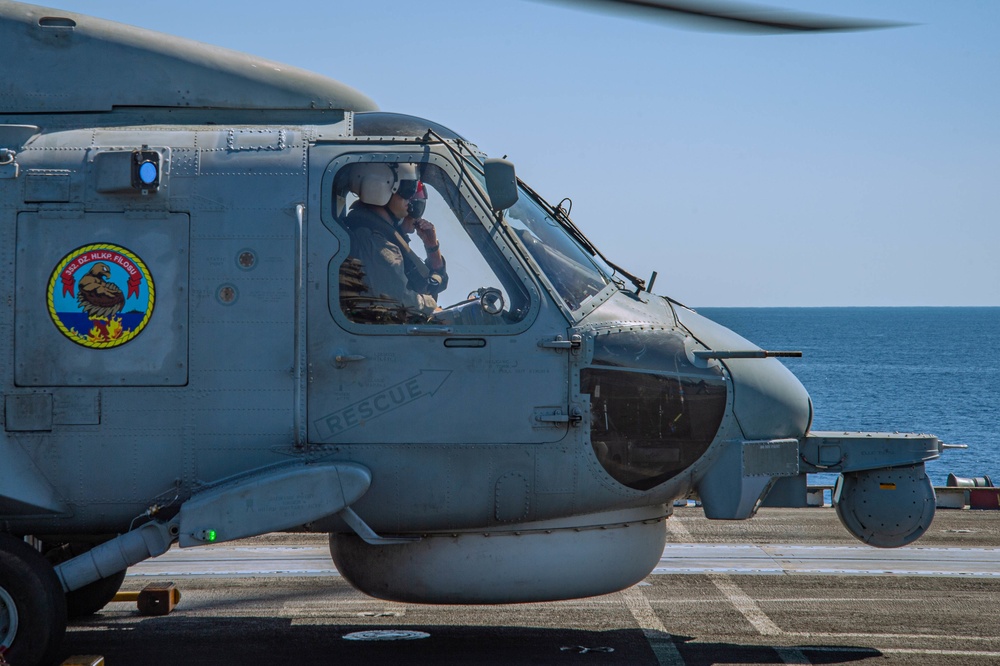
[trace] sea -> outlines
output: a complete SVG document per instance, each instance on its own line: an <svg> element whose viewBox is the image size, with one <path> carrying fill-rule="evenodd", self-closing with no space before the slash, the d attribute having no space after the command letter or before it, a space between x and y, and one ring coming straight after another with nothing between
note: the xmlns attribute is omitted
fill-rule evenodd
<svg viewBox="0 0 1000 666"><path fill-rule="evenodd" d="M698 312L736 332L765 350L801 350L803 357L781 359L807 389L815 406L812 430L928 433L937 436L943 443L968 445L965 449L946 449L940 458L925 464L933 486L945 486L949 474L967 478L990 477L994 484L1000 485L1000 307L818 307L814 308L698 308ZM809 475L810 484L833 485L836 474Z"/></svg>

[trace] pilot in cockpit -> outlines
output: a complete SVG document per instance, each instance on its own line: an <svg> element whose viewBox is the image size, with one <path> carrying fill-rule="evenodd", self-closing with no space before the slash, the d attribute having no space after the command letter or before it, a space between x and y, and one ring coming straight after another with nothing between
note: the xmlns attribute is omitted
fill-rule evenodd
<svg viewBox="0 0 1000 666"><path fill-rule="evenodd" d="M448 279L445 262L433 223L422 217L427 197L425 186L420 180L416 165L407 163L365 163L353 165L350 177L350 189L358 198L344 219L350 235L350 254L345 266L354 266L360 284L356 293L348 299L342 299L345 309L355 320L386 323L403 323L428 317L438 310L437 297L447 287ZM421 259L410 246L410 237L414 232L422 242L426 258Z"/></svg>

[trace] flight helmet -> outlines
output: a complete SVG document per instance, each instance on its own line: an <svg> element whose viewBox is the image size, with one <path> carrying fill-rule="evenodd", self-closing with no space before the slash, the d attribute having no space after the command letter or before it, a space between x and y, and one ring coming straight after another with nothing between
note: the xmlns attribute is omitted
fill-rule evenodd
<svg viewBox="0 0 1000 666"><path fill-rule="evenodd" d="M394 193L408 200L416 193L419 176L416 165L411 163L391 163L374 162L357 164L352 167L350 179L350 189L363 203L379 206L386 206Z"/></svg>

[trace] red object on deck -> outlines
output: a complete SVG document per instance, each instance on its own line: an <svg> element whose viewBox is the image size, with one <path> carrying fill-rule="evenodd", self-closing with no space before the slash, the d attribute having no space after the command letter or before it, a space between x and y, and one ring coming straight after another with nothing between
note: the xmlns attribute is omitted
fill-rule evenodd
<svg viewBox="0 0 1000 666"><path fill-rule="evenodd" d="M971 509L990 510L1000 510L1000 488L969 488L969 501Z"/></svg>

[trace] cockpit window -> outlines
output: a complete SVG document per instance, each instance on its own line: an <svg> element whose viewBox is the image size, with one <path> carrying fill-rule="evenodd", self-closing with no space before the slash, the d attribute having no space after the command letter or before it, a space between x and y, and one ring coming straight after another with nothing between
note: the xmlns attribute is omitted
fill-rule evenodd
<svg viewBox="0 0 1000 666"><path fill-rule="evenodd" d="M420 118L403 114L384 112L368 112L364 113L355 113L353 117L353 136L390 137L423 137L429 130L446 139L465 141L462 137L451 130L435 122Z"/></svg>
<svg viewBox="0 0 1000 666"><path fill-rule="evenodd" d="M339 307L347 318L355 323L498 327L519 322L527 315L530 304L528 292L448 173L436 164L377 161L366 161L345 165L334 178L334 197L337 220L349 233L349 254L338 269Z"/></svg>
<svg viewBox="0 0 1000 666"><path fill-rule="evenodd" d="M578 310L610 283L610 279L598 266L593 257L583 249L553 217L547 213L537 201L522 190L517 203L506 212L506 221L572 312Z"/></svg>

